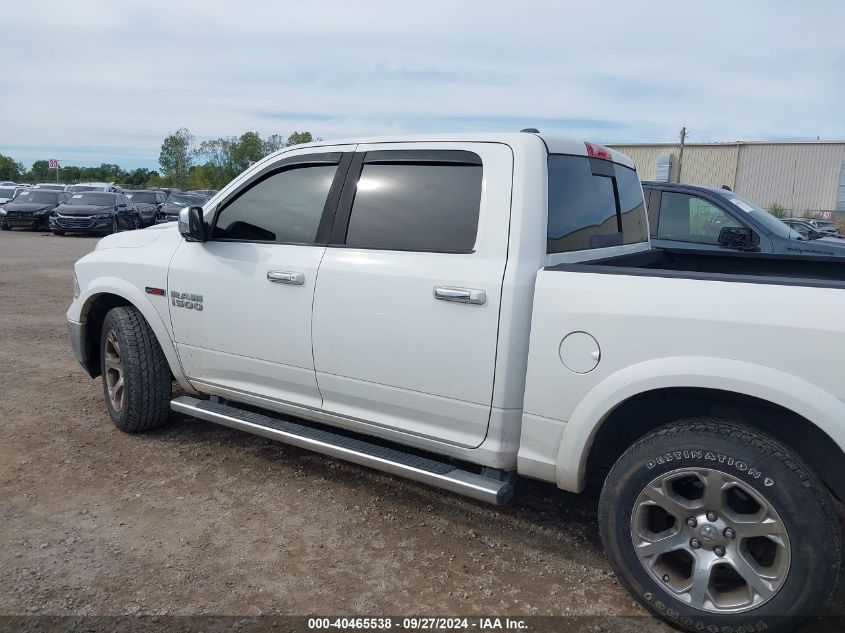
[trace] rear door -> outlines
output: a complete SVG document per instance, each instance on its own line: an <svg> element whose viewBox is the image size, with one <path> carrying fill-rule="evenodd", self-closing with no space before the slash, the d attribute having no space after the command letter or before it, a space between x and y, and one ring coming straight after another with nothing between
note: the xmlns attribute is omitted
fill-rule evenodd
<svg viewBox="0 0 845 633"><path fill-rule="evenodd" d="M510 148L500 144L426 143L360 145L349 170L331 240L321 265L314 302L313 333L314 358L324 410L388 428L470 447L480 445L486 434L491 409L501 289L507 252L513 158Z"/></svg>
<svg viewBox="0 0 845 633"><path fill-rule="evenodd" d="M344 176L354 146L348 145L289 153L255 173L213 207L204 209L210 239L203 243L181 242L171 262L168 281L171 321L181 361L188 378L208 392L224 395L239 394L316 409L322 407L314 370L311 342L312 303L319 265L324 253Z"/></svg>

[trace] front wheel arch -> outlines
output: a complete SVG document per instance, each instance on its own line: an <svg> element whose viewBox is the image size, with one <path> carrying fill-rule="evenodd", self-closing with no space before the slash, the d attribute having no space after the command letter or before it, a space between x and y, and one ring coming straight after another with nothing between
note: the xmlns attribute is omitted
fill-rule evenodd
<svg viewBox="0 0 845 633"><path fill-rule="evenodd" d="M82 304L79 316L73 318L85 324L85 339L86 369L92 378L100 376L102 371L99 360L99 347L103 321L109 310L119 306L133 306L139 310L154 332L167 360L173 377L186 393L194 394L198 393L191 385L184 373L175 345L163 320L149 300L135 288L118 279L103 279L102 283L92 282L92 286L103 288L101 292L86 293L80 300Z"/></svg>

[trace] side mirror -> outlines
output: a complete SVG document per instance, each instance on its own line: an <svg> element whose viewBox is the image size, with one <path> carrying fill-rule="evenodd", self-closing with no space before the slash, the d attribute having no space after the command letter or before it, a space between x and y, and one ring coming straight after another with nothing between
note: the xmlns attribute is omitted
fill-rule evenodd
<svg viewBox="0 0 845 633"><path fill-rule="evenodd" d="M718 238L718 243L729 248L744 250L752 250L755 246L755 236L752 230L746 227L725 227L721 229Z"/></svg>
<svg viewBox="0 0 845 633"><path fill-rule="evenodd" d="M198 242L202 242L206 241L205 230L205 225L203 221L203 211L202 207L196 206L181 208L178 218L178 230L187 241Z"/></svg>

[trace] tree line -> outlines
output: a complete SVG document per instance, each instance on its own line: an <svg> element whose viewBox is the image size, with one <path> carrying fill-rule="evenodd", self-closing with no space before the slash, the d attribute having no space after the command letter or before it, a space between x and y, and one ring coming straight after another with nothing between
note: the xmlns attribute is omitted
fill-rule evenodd
<svg viewBox="0 0 845 633"><path fill-rule="evenodd" d="M228 136L196 143L195 137L185 128L181 128L166 137L162 143L159 161L162 173L162 179L166 184L180 188L197 189L219 189L243 171L252 163L282 148L321 139L312 137L310 131L294 132L286 138L276 133L263 139L258 132L250 131L237 136Z"/></svg>
<svg viewBox="0 0 845 633"><path fill-rule="evenodd" d="M99 167L82 167L71 165L60 165L59 180L65 183L90 182L112 182L137 187L171 186L183 189L219 189L254 162L275 151L293 145L321 139L312 137L310 131L294 132L286 137L276 134L263 138L256 132L246 132L238 136L223 137L197 143L194 136L184 127L164 137L159 158L160 171L143 168L126 170L115 164L102 163ZM11 157L0 154L0 180L23 183L51 182L56 180L56 170L49 168L48 160L36 160L30 169Z"/></svg>

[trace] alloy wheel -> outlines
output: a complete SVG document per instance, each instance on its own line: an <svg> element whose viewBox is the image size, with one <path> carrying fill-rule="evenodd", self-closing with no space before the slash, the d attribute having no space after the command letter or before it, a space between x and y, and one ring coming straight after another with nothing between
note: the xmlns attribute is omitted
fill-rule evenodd
<svg viewBox="0 0 845 633"><path fill-rule="evenodd" d="M124 382L124 367L122 361L119 342L115 333L112 329L106 337L103 359L108 396L112 407L116 413L121 413L123 406L125 393Z"/></svg>
<svg viewBox="0 0 845 633"><path fill-rule="evenodd" d="M652 578L679 600L697 609L716 614L738 613L759 607L775 596L784 583L789 570L791 552L789 538L784 524L773 506L751 486L727 473L709 468L685 468L663 474L651 481L635 502L631 519L631 536L637 557Z"/></svg>

